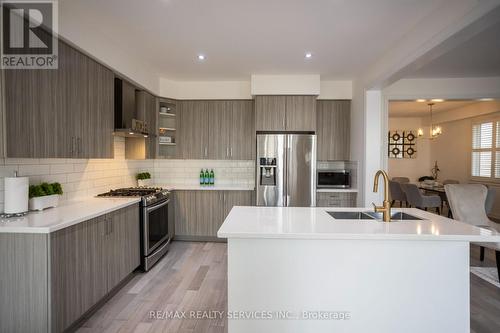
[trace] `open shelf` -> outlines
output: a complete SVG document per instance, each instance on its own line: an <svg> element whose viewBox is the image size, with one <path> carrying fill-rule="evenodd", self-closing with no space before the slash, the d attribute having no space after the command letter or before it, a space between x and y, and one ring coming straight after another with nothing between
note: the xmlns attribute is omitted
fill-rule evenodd
<svg viewBox="0 0 500 333"><path fill-rule="evenodd" d="M162 116L175 117L176 115L177 114L171 113L167 113L159 112L160 116Z"/></svg>

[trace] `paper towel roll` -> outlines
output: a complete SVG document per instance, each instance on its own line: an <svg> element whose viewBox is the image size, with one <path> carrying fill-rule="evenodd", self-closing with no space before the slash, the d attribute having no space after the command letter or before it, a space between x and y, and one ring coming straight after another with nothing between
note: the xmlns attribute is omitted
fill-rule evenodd
<svg viewBox="0 0 500 333"><path fill-rule="evenodd" d="M5 190L4 195L5 199L4 206L4 212L7 214L13 214L20 213L28 211L29 187L29 177L5 177L4 184Z"/></svg>

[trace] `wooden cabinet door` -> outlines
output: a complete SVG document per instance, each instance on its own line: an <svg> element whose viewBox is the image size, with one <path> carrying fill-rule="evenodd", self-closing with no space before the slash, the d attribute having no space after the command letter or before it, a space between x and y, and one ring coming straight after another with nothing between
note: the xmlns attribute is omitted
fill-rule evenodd
<svg viewBox="0 0 500 333"><path fill-rule="evenodd" d="M236 160L251 160L255 159L256 140L255 135L255 113L253 103L253 101L231 101L232 117L231 133L229 142L230 146L230 158Z"/></svg>
<svg viewBox="0 0 500 333"><path fill-rule="evenodd" d="M5 71L5 107L6 153L7 157L39 158L54 157L66 157L58 156L60 143L59 139L65 127L58 127L58 113L56 108L55 97L60 93L57 88L57 70L42 70L13 69Z"/></svg>
<svg viewBox="0 0 500 333"><path fill-rule="evenodd" d="M286 96L286 131L316 131L316 96Z"/></svg>
<svg viewBox="0 0 500 333"><path fill-rule="evenodd" d="M113 138L112 134L114 127L114 74L108 69L91 59L88 59L88 80L89 106L87 115L83 122L84 126L81 139L85 147L86 157L91 158L113 158Z"/></svg>
<svg viewBox="0 0 500 333"><path fill-rule="evenodd" d="M255 191L224 191L224 200L223 217L223 221L229 213L234 206L253 206Z"/></svg>
<svg viewBox="0 0 500 333"><path fill-rule="evenodd" d="M286 130L286 96L255 96L255 131L282 131Z"/></svg>
<svg viewBox="0 0 500 333"><path fill-rule="evenodd" d="M321 161L349 160L350 156L350 101L344 100L334 101L336 100L319 100L317 103L317 159Z"/></svg>
<svg viewBox="0 0 500 333"><path fill-rule="evenodd" d="M185 236L189 235L194 232L194 226L196 223L196 211L195 213L196 206L195 195L196 191L175 191L174 194L175 198L174 202L175 208L175 234L181 236Z"/></svg>
<svg viewBox="0 0 500 333"><path fill-rule="evenodd" d="M50 294L52 332L62 332L101 299L107 293L106 276L108 262L104 243L105 217L98 217L61 230L50 234L50 277L51 281Z"/></svg>
<svg viewBox="0 0 500 333"><path fill-rule="evenodd" d="M108 267L107 282L107 290L110 291L116 286L136 268L140 265L140 236L139 209L139 205L133 205L107 214L106 239Z"/></svg>
<svg viewBox="0 0 500 333"><path fill-rule="evenodd" d="M232 105L231 101L203 101L199 103L206 103L208 112L208 142L205 144L208 144L208 159L230 159L230 139L232 128Z"/></svg>
<svg viewBox="0 0 500 333"><path fill-rule="evenodd" d="M356 192L318 192L316 198L317 196L317 207L356 207Z"/></svg>
<svg viewBox="0 0 500 333"><path fill-rule="evenodd" d="M208 132L207 128L208 116L208 110L206 102L201 103L200 101L180 101L178 104L178 118L179 138L177 144L177 154L178 158L191 159L202 159L208 157Z"/></svg>
<svg viewBox="0 0 500 333"><path fill-rule="evenodd" d="M201 237L216 237L216 233L223 220L223 206L224 198L223 191L175 191L175 232L176 236Z"/></svg>
<svg viewBox="0 0 500 333"><path fill-rule="evenodd" d="M93 116L89 109L89 91L88 76L89 58L66 44L59 41L59 73L58 88L64 96L61 104L61 108L60 112L65 115L66 121L64 127L66 130L66 143L69 147L69 153L67 157L82 158L88 158L91 154L90 147L86 138L84 138L90 130Z"/></svg>
<svg viewBox="0 0 500 333"><path fill-rule="evenodd" d="M148 129L149 136L143 139L139 138L137 141L138 145L142 145L142 140L144 140L145 146L145 159L152 159L156 157L156 143L158 139L157 134L158 134L157 121L157 102L155 96L145 91L139 91L136 95L136 103L138 107L137 112L137 118L146 122Z"/></svg>

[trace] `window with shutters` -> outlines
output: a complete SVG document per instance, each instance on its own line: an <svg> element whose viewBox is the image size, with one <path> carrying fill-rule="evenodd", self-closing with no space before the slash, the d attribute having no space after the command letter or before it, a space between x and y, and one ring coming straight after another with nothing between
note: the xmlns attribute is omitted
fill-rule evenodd
<svg viewBox="0 0 500 333"><path fill-rule="evenodd" d="M500 121L493 120L479 123L472 124L472 145L471 168L471 176L479 178L489 178L492 180L500 179Z"/></svg>

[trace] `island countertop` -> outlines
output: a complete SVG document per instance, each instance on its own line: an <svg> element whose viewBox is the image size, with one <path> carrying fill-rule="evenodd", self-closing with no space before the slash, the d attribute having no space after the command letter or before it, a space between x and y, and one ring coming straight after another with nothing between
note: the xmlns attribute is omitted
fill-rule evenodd
<svg viewBox="0 0 500 333"><path fill-rule="evenodd" d="M413 208L393 209L393 212L404 212L423 219L418 220L391 222L382 222L375 220L353 220L335 219L326 212L339 211L365 212L374 210L369 208L279 207L234 207L216 234L221 238L259 238L282 239L338 239L367 240L426 240L449 241L488 242L500 242L500 233L487 229L473 226L422 210Z"/></svg>

